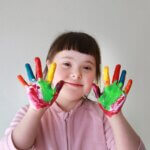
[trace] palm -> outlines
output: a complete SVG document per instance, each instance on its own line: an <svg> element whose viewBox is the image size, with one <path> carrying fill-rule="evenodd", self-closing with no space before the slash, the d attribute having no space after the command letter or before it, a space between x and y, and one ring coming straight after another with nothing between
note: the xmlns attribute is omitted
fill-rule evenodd
<svg viewBox="0 0 150 150"><path fill-rule="evenodd" d="M119 75L121 66L119 65L117 65L115 69L112 81L112 84L110 84L109 72L108 67L105 67L103 73L103 77L104 85L105 85L103 93L100 96L99 88L95 85L94 86L94 91L97 96L99 104L101 108L104 112L106 115L111 116L119 112L121 109L126 99L126 95L127 95L130 89L132 84L132 80L129 80L127 84L127 85L124 90L122 89L124 84L126 72L127 71L123 70L119 81ZM97 94L98 92L99 94Z"/></svg>
<svg viewBox="0 0 150 150"><path fill-rule="evenodd" d="M116 103L117 99L119 99L123 94L123 92L117 84L117 82L115 82L109 86L105 87L105 89L103 93L99 99L98 100L103 106L106 110L110 110L112 108L109 108L113 105L112 104Z"/></svg>

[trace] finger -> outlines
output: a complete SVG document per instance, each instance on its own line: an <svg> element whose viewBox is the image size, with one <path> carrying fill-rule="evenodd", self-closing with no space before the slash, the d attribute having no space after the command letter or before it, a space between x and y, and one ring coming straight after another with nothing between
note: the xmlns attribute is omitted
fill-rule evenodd
<svg viewBox="0 0 150 150"><path fill-rule="evenodd" d="M105 86L109 86L110 84L109 70L109 67L107 66L105 66L103 70L103 81Z"/></svg>
<svg viewBox="0 0 150 150"><path fill-rule="evenodd" d="M59 81L56 85L55 87L56 91L50 105L52 105L57 98L59 93L62 88L64 84L64 81Z"/></svg>
<svg viewBox="0 0 150 150"><path fill-rule="evenodd" d="M20 83L24 86L29 86L22 76L20 75L17 76L17 77Z"/></svg>
<svg viewBox="0 0 150 150"><path fill-rule="evenodd" d="M47 75L46 79L50 84L52 82L54 75L56 67L56 63L53 63L49 66Z"/></svg>
<svg viewBox="0 0 150 150"><path fill-rule="evenodd" d="M32 82L36 81L35 77L31 68L30 64L26 63L28 64L25 64L25 66L27 73L29 81Z"/></svg>
<svg viewBox="0 0 150 150"><path fill-rule="evenodd" d="M92 87L92 88L95 94L96 98L99 98L100 96L100 91L99 87L95 84L93 82Z"/></svg>
<svg viewBox="0 0 150 150"><path fill-rule="evenodd" d="M58 82L55 87L56 89L56 93L59 93L64 84L64 80L63 82L62 80Z"/></svg>
<svg viewBox="0 0 150 150"><path fill-rule="evenodd" d="M126 75L126 70L123 70L120 77L119 84L121 83L121 87L119 88L122 88L124 84Z"/></svg>
<svg viewBox="0 0 150 150"><path fill-rule="evenodd" d="M132 84L133 81L130 79L127 84L124 90L124 93L127 94L128 94L131 88Z"/></svg>
<svg viewBox="0 0 150 150"><path fill-rule="evenodd" d="M117 65L116 65L113 77L112 82L113 84L114 81L118 81L120 72L121 65L119 64Z"/></svg>
<svg viewBox="0 0 150 150"><path fill-rule="evenodd" d="M35 57L35 61L36 69L36 79L43 78L42 67L41 62L39 57Z"/></svg>

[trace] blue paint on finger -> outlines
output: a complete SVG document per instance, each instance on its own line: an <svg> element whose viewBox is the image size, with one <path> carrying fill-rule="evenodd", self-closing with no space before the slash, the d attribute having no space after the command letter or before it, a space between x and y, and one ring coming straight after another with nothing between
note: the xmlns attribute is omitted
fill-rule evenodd
<svg viewBox="0 0 150 150"><path fill-rule="evenodd" d="M36 80L31 67L30 64L26 63L28 64L25 64L25 67L27 72L28 78L30 82L35 82Z"/></svg>
<svg viewBox="0 0 150 150"><path fill-rule="evenodd" d="M120 83L121 82L123 87L123 85L124 85L126 73L126 70L123 70L121 74L121 76L119 82Z"/></svg>

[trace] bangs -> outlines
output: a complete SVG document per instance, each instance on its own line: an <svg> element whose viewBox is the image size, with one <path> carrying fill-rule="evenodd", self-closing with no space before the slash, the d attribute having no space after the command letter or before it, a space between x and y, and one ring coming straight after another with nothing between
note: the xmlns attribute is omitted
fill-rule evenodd
<svg viewBox="0 0 150 150"><path fill-rule="evenodd" d="M64 35L59 36L53 44L51 48L52 52L54 49L58 51L67 50L73 50L78 51L82 53L88 54L94 56L98 54L96 54L98 47L97 48L97 43L88 35L85 33L78 33L77 31L76 35L74 32L69 32L71 33L62 34ZM56 43L58 44L55 44Z"/></svg>

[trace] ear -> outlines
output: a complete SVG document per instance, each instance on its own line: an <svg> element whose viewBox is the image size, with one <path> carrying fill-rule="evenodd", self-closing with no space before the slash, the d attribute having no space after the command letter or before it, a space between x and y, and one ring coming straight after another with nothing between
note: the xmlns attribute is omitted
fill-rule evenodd
<svg viewBox="0 0 150 150"><path fill-rule="evenodd" d="M47 68L50 64L50 61L48 59L46 62Z"/></svg>

